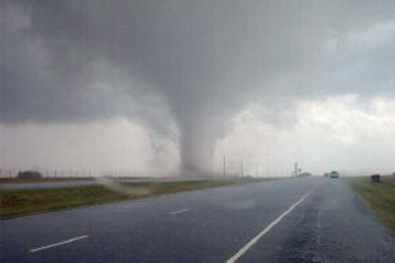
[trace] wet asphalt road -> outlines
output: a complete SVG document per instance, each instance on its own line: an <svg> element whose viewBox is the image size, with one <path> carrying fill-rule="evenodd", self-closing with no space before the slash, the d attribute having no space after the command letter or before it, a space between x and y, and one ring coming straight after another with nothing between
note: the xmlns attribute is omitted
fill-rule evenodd
<svg viewBox="0 0 395 263"><path fill-rule="evenodd" d="M395 243L391 240L388 232L374 217L367 207L343 179L307 178L297 178L286 180L272 181L236 187L225 187L164 196L132 202L128 201L119 203L89 207L10 220L0 221L0 262L195 262L227 262L260 233L265 233L237 258L236 262L395 262Z"/></svg>

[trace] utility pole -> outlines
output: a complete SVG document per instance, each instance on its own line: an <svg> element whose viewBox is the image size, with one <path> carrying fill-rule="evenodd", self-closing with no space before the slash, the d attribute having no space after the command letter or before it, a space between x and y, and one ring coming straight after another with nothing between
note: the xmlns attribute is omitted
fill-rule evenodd
<svg viewBox="0 0 395 263"><path fill-rule="evenodd" d="M243 163L241 161L241 176L243 179Z"/></svg>
<svg viewBox="0 0 395 263"><path fill-rule="evenodd" d="M256 177L258 177L258 171L259 167L258 166L259 164L257 162L256 167Z"/></svg>
<svg viewBox="0 0 395 263"><path fill-rule="evenodd" d="M225 154L223 154L223 174L224 178L226 175L226 171L225 158Z"/></svg>
<svg viewBox="0 0 395 263"><path fill-rule="evenodd" d="M297 176L299 175L298 163L296 161L294 165L295 166L294 171L294 175Z"/></svg>

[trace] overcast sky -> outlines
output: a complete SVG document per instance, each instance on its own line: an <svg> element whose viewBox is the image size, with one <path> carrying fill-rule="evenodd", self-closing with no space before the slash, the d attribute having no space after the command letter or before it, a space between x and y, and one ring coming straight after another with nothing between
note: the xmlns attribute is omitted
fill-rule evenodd
<svg viewBox="0 0 395 263"><path fill-rule="evenodd" d="M184 174L221 173L222 157L226 153L229 173L238 173L243 162L246 173L255 174L258 162L258 174L271 176L289 174L296 160L304 171L320 174L334 169L347 174L389 173L395 170L395 1L267 1L211 0L137 0L131 1L111 0L4 0L0 4L0 166L21 169L83 169L137 171L149 171L158 174L180 171Z"/></svg>

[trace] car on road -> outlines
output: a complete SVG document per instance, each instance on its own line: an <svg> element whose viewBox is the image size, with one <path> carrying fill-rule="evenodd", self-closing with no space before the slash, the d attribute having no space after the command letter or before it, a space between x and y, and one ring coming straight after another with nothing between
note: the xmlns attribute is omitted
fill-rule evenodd
<svg viewBox="0 0 395 263"><path fill-rule="evenodd" d="M331 172L330 172L329 176L330 174L330 178L339 178L339 173L337 171L333 171Z"/></svg>
<svg viewBox="0 0 395 263"><path fill-rule="evenodd" d="M371 178L371 182L374 183L379 183L381 182L381 178L380 174L376 173L372 175Z"/></svg>

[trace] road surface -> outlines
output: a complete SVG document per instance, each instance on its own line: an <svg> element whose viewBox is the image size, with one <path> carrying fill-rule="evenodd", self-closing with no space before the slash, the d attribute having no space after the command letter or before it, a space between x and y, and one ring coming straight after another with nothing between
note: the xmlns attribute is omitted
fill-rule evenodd
<svg viewBox="0 0 395 263"><path fill-rule="evenodd" d="M295 179L272 181L240 186L225 187L170 195L137 201L129 201L105 205L101 205L10 220L0 221L0 262L192 262L373 262L395 262L395 246L387 231L373 216L367 207L343 179L311 178L295 178Z"/></svg>

